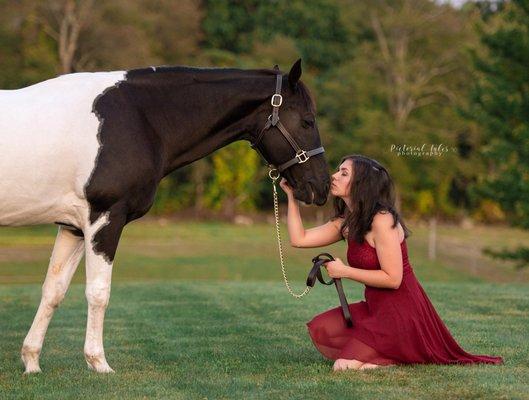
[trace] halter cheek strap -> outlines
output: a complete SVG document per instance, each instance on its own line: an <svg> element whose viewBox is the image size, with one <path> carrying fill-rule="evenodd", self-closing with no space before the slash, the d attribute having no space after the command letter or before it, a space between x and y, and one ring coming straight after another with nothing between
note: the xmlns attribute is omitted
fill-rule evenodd
<svg viewBox="0 0 529 400"><path fill-rule="evenodd" d="M272 114L269 116L265 125L261 130L255 141L251 145L270 166L281 172L295 164L307 162L306 161L311 157L318 154L324 153L324 148L320 147L307 151L303 150L281 122L279 118L279 108L283 102L283 98L281 94L282 82L282 77L276 65L275 69L279 72L276 76L276 87L275 94L271 97ZM287 140L296 152L293 158L277 166L269 163L261 152L258 147L264 135L271 127L276 127Z"/></svg>

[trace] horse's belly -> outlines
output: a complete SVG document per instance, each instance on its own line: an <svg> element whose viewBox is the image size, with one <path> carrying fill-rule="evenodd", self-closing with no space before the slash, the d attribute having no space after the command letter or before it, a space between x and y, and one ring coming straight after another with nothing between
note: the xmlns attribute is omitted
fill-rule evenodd
<svg viewBox="0 0 529 400"><path fill-rule="evenodd" d="M14 196L9 199L0 199L2 206L2 210L0 214L0 226L22 226L60 222L72 225L78 227L83 227L89 210L89 204L84 200L79 198L72 193L68 193L63 195L37 199Z"/></svg>
<svg viewBox="0 0 529 400"><path fill-rule="evenodd" d="M82 187L89 177L89 171L79 168L84 163L78 158L79 154L72 146L69 140L60 141L59 136L50 132L45 141L40 141L33 136L34 141L30 140L17 140L11 144L1 143L0 174L0 225L24 225L59 222L64 215L75 212L75 208L69 207L68 203L80 205L85 202ZM18 139L25 136L19 134Z"/></svg>

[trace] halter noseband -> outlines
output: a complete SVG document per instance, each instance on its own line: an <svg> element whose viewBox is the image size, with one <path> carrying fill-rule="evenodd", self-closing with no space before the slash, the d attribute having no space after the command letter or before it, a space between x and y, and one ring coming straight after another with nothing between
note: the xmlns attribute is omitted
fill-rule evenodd
<svg viewBox="0 0 529 400"><path fill-rule="evenodd" d="M282 104L283 99L281 93L282 81L282 77L276 65L275 69L278 73L276 76L276 89L274 94L271 99L271 104L273 108L272 113L269 117L264 127L263 127L254 143L251 143L251 147L256 150L269 165L281 172L293 165L306 162L310 157L324 152L324 147L319 147L309 151L306 151L301 148L279 119L279 108ZM276 167L269 163L257 146L258 146L267 130L272 127L276 127L284 136L296 152L295 156L288 161Z"/></svg>

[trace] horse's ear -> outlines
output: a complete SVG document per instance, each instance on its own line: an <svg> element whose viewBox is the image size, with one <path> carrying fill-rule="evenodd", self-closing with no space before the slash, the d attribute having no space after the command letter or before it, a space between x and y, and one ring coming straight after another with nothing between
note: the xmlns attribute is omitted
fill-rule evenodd
<svg viewBox="0 0 529 400"><path fill-rule="evenodd" d="M301 64L301 59L298 59L293 65L290 70L288 75L289 85L293 90L296 86L300 78L302 73Z"/></svg>

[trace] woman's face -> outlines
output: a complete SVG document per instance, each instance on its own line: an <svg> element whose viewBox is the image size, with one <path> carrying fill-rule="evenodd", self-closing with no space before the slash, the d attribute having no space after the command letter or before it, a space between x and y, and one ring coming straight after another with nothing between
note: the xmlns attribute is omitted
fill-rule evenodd
<svg viewBox="0 0 529 400"><path fill-rule="evenodd" d="M331 194L337 197L346 198L350 197L351 184L353 176L353 163L351 159L346 159L339 167L337 171L332 175L331 180Z"/></svg>

